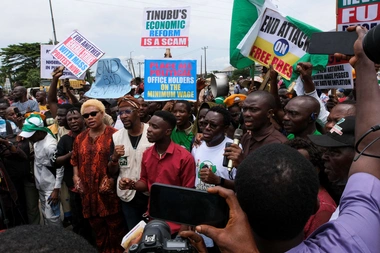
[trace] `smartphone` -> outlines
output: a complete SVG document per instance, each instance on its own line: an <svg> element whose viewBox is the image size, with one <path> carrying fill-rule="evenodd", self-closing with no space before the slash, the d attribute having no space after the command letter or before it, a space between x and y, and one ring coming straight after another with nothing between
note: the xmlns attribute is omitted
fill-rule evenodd
<svg viewBox="0 0 380 253"><path fill-rule="evenodd" d="M225 156L223 157L223 161L222 165L225 167L229 166L228 165L228 160L227 156ZM228 142L225 144L225 148L230 147L232 143L230 142Z"/></svg>
<svg viewBox="0 0 380 253"><path fill-rule="evenodd" d="M17 117L21 117L22 115L17 107L14 108L14 113L15 113Z"/></svg>
<svg viewBox="0 0 380 253"><path fill-rule="evenodd" d="M155 183L152 185L150 195L150 203L149 213L152 218L184 224L192 226L196 226L201 224L205 224L220 228L224 228L228 222L229 214L229 208L225 200L221 196L190 188L181 187Z"/></svg>
<svg viewBox="0 0 380 253"><path fill-rule="evenodd" d="M341 32L323 32L313 33L311 36L309 48L308 52L311 54L325 54L332 55L335 53L341 53L347 55L354 55L354 44L358 37L356 32L351 32L343 31Z"/></svg>

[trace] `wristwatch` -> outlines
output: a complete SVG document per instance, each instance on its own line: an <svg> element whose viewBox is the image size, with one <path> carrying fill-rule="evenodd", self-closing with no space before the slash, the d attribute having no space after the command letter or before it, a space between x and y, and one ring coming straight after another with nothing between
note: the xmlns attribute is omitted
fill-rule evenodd
<svg viewBox="0 0 380 253"><path fill-rule="evenodd" d="M222 177L220 177L220 183L216 185L218 186L222 186L223 188L225 181L226 180Z"/></svg>

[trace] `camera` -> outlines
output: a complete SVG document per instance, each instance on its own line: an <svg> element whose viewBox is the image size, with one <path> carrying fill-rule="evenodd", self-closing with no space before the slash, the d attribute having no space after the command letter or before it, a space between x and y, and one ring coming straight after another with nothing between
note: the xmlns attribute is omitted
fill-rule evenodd
<svg viewBox="0 0 380 253"><path fill-rule="evenodd" d="M192 247L187 239L183 239L178 236L174 239L171 239L170 228L167 223L159 220L153 220L146 225L143 233L141 242L138 244L133 244L129 249L128 253L160 252L168 253L172 252L181 253L194 252Z"/></svg>

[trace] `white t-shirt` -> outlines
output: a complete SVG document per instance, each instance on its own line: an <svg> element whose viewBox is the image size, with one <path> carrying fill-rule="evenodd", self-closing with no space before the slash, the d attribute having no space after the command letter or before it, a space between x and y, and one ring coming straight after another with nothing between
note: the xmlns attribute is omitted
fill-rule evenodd
<svg viewBox="0 0 380 253"><path fill-rule="evenodd" d="M201 145L192 149L192 154L195 160L196 166L195 170L196 176L195 185L196 189L203 190L208 190L206 189L215 185L207 184L202 182L199 177L199 170L205 167L211 168L216 175L228 180L230 180L229 173L227 167L223 167L223 160L224 156L223 156L226 143L228 142L232 143L234 141L226 136L225 139L219 145L212 147L208 147L205 141L202 142ZM236 170L234 167L231 174L234 180L236 174Z"/></svg>
<svg viewBox="0 0 380 253"><path fill-rule="evenodd" d="M54 167L55 158L57 147L57 141L52 135L48 133L44 139L35 143L34 144L34 152L35 156L34 165L34 173L36 184L36 189L46 191L51 191L55 188L61 188L61 184L63 176L64 170L63 166L56 169L56 177L47 167Z"/></svg>
<svg viewBox="0 0 380 253"><path fill-rule="evenodd" d="M227 167L223 167L224 152L225 146L227 142L233 143L233 140L227 137L218 145L213 147L207 147L205 140L199 146L192 149L192 154L195 160L196 166L195 170L196 176L195 185L196 189L201 190L207 190L207 188L215 186L216 185L204 183L200 180L199 173L200 169L206 167L211 168L214 173L215 174L225 179L230 180L229 173ZM199 234L203 237L206 247L214 247L213 239L207 237L202 234ZM237 169L233 168L231 173L233 180L236 175L236 170Z"/></svg>

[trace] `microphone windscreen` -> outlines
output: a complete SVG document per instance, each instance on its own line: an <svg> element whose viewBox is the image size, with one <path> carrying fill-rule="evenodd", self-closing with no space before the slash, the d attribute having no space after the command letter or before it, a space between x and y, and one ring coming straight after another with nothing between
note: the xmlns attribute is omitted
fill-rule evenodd
<svg viewBox="0 0 380 253"><path fill-rule="evenodd" d="M239 139L240 140L242 138L243 134L243 130L239 128L235 130L234 135L234 139Z"/></svg>

